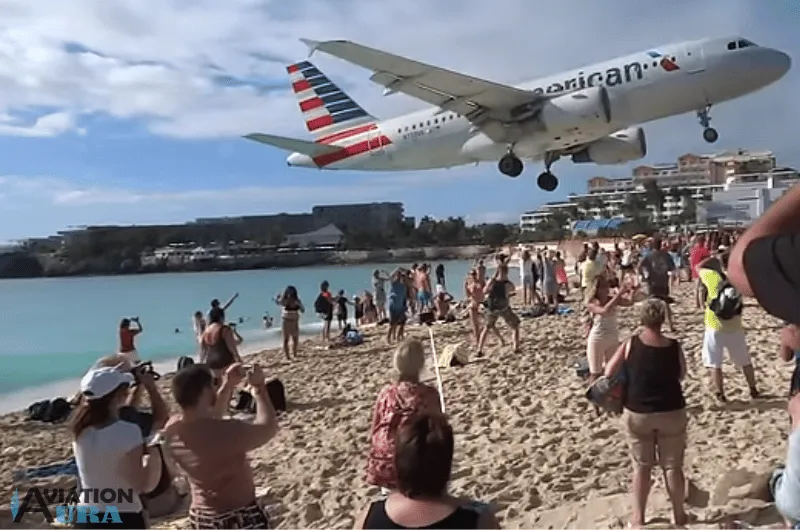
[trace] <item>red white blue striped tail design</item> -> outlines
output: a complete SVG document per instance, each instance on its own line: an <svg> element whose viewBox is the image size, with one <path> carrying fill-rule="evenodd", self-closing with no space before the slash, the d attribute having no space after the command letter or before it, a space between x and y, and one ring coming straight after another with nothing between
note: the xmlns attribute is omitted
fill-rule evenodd
<svg viewBox="0 0 800 530"><path fill-rule="evenodd" d="M370 115L309 61L305 61L287 66L292 88L298 99L299 106L308 129L317 139L328 136L337 131L363 124L375 122L375 118Z"/></svg>

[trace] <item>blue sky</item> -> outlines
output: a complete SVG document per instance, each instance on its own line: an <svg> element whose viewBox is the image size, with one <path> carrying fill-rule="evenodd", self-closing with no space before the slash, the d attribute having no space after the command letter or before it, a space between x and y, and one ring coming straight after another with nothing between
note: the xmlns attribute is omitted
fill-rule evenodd
<svg viewBox="0 0 800 530"><path fill-rule="evenodd" d="M308 138L284 71L285 63L305 58L306 50L297 38L347 38L424 61L503 82L514 83L671 42L713 35L739 34L800 57L797 4L788 0L769 2L753 0L677 0L666 9L636 0L575 1L465 0L457 13L450 9L450 0L387 0L379 3L338 0L229 0L140 0L134 3L111 0L5 0L0 35L0 241L51 234L68 227L90 224L144 224L187 221L196 217L305 211L315 204L380 200L401 200L410 215L463 216L474 222L516 219L520 212L585 189L585 180L594 175L625 176L632 165L616 167L577 166L565 159L552 168L562 181L558 191L549 195L536 187L535 178L542 168L533 163L516 181L500 176L492 164L439 171L395 174L332 172L286 168L285 153L238 138L242 134L258 131ZM800 79L797 66L779 84L712 110L713 124L722 135L713 149L706 144L693 114L644 125L650 147L645 163L671 161L684 152L710 152L733 148L772 149L784 165L800 165L796 131L800 118L797 96ZM403 95L382 98L380 87L370 84L368 72L322 55L312 60L370 112L384 118L424 107Z"/></svg>

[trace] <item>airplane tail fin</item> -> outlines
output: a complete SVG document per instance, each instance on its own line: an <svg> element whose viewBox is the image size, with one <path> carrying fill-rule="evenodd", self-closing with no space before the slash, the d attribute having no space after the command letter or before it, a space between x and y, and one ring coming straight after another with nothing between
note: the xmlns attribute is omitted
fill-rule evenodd
<svg viewBox="0 0 800 530"><path fill-rule="evenodd" d="M313 64L308 61L303 61L286 67L292 84L292 89L295 94L307 128L317 140L343 129L376 121L376 119L368 113L335 84Z"/></svg>

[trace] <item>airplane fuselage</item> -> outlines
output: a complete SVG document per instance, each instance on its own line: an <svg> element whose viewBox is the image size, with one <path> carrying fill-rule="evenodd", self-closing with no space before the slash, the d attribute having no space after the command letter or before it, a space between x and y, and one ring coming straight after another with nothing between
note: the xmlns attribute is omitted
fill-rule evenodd
<svg viewBox="0 0 800 530"><path fill-rule="evenodd" d="M443 168L501 159L511 146L518 157L530 160L540 160L549 152L566 152L575 147L591 143L628 127L675 115L703 110L712 105L731 100L755 91L778 80L789 69L790 59L780 51L761 47L738 37L672 44L524 83L516 87L551 99L596 87L606 87L611 119L557 132L534 130L512 146L492 141L465 117L434 107L405 115L339 132L319 141L346 148L340 153L313 159L297 152L287 159L290 166L373 171L395 171Z"/></svg>

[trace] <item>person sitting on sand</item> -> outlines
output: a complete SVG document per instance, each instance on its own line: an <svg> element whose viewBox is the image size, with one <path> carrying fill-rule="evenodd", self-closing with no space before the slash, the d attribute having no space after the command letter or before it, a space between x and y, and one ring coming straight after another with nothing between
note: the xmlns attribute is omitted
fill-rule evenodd
<svg viewBox="0 0 800 530"><path fill-rule="evenodd" d="M216 376L220 376L228 366L236 362L242 362L237 349L241 342L240 338L233 328L224 322L224 311L218 308L211 311L209 317L209 325L202 337L201 344L201 363L207 364Z"/></svg>
<svg viewBox="0 0 800 530"><path fill-rule="evenodd" d="M435 305L435 309L436 319L442 321L447 321L449 317L451 321L455 320L451 310L451 305L454 299L453 296L448 293L442 288L436 294L434 305Z"/></svg>
<svg viewBox="0 0 800 530"><path fill-rule="evenodd" d="M404 334L404 329L407 317L409 294L409 285L407 281L407 276L403 270L399 268L392 273L390 283L390 290L388 307L389 317L389 328L387 334L387 342L390 344L396 340L403 340Z"/></svg>
<svg viewBox="0 0 800 530"><path fill-rule="evenodd" d="M620 346L605 369L605 375L612 379L623 369L627 377L623 403L624 410L622 420L628 432L634 469L631 486L634 507L629 527L644 528L646 504L651 486L651 472L656 463L663 469L673 512L673 523L680 528L689 522L684 507L686 494L683 468L688 418L682 385L686 372L685 356L679 342L663 335L662 330L667 314L666 303L658 299L649 299L644 303L641 313L641 330Z"/></svg>
<svg viewBox="0 0 800 530"><path fill-rule="evenodd" d="M594 284L594 292L587 294L587 310L591 318L591 323L587 338L587 347L586 352L589 369L589 375L588 384L592 383L603 374L604 365L609 361L619 346L619 331L617 317L618 307L627 307L632 305L632 300L628 295L632 294L633 289L629 284L625 284L612 296L608 279L604 276L599 276Z"/></svg>
<svg viewBox="0 0 800 530"><path fill-rule="evenodd" d="M123 318L120 323L119 330L119 353L134 363L139 361L138 353L135 347L135 337L140 334L143 330L139 317L133 317L131 318ZM135 328L130 327L132 323L136 324Z"/></svg>
<svg viewBox="0 0 800 530"><path fill-rule="evenodd" d="M291 360L292 356L297 356L300 330L300 318L305 309L302 302L299 297L296 287L289 285L282 294L277 297L276 302L282 309L282 323L281 327L282 337L282 346L283 352L287 360Z"/></svg>
<svg viewBox="0 0 800 530"><path fill-rule="evenodd" d="M385 499L373 501L361 516L357 518L354 528L373 529L398 528L481 529L500 529L499 523L489 509L483 504L456 499L448 493L448 485L451 479L454 448L454 437L452 428L442 413L417 413L398 429L394 460L397 477L396 489Z"/></svg>
<svg viewBox="0 0 800 530"><path fill-rule="evenodd" d="M257 502L252 468L247 459L247 454L269 442L278 432L277 415L268 395L264 374L259 365L255 365L245 374L241 366L225 372L233 386L245 377L256 402L256 416L252 423L233 419L221 419L218 414L218 395L215 386L217 379L208 367L197 363L177 372L172 381L172 393L182 413L170 419L163 433L178 464L187 475L191 487L190 524L192 528L269 528L268 516Z"/></svg>
<svg viewBox="0 0 800 530"><path fill-rule="evenodd" d="M493 277L484 288L484 292L487 296L486 306L488 310L485 325L479 338L477 356L482 358L484 345L490 330L495 329L498 319L502 318L512 330L513 349L516 354L520 351L520 320L511 307L509 297L514 295L514 286L508 279L508 265L505 261L499 264Z"/></svg>
<svg viewBox="0 0 800 530"><path fill-rule="evenodd" d="M718 297L720 289L725 283L726 277L724 272L725 266L723 258L711 257L698 264L697 269L705 294L705 303L704 320L705 328L702 351L704 365L711 371L716 398L721 402L726 402L722 369L725 349L735 365L742 370L750 390L751 399L759 398L760 394L757 389L755 375L743 326L741 312L727 319L720 318L711 307L712 301Z"/></svg>
<svg viewBox="0 0 800 530"><path fill-rule="evenodd" d="M91 498L88 492L100 489L112 488L136 493L132 500L117 498L114 502L122 523L120 528L149 528L140 494L151 489L150 477L158 471L160 460L150 457L150 449L146 446L140 429L135 425L119 418L118 411L127 398L129 388L134 382L134 376L113 367L98 367L91 370L82 378L80 388L83 398L71 419L70 426L74 438L73 450L83 491L87 491L87 495L79 500L78 505L101 511L105 510L107 503ZM76 528L107 528L107 521L77 523ZM142 382L148 377L143 375Z"/></svg>
<svg viewBox="0 0 800 530"><path fill-rule="evenodd" d="M396 429L418 412L441 412L438 390L420 381L425 362L425 351L421 342L410 338L397 347L394 356L394 367L398 374L397 381L385 387L379 394L374 407L371 431L371 444L368 456L366 480L368 484L391 490L397 488L397 471L395 465L395 445Z"/></svg>

